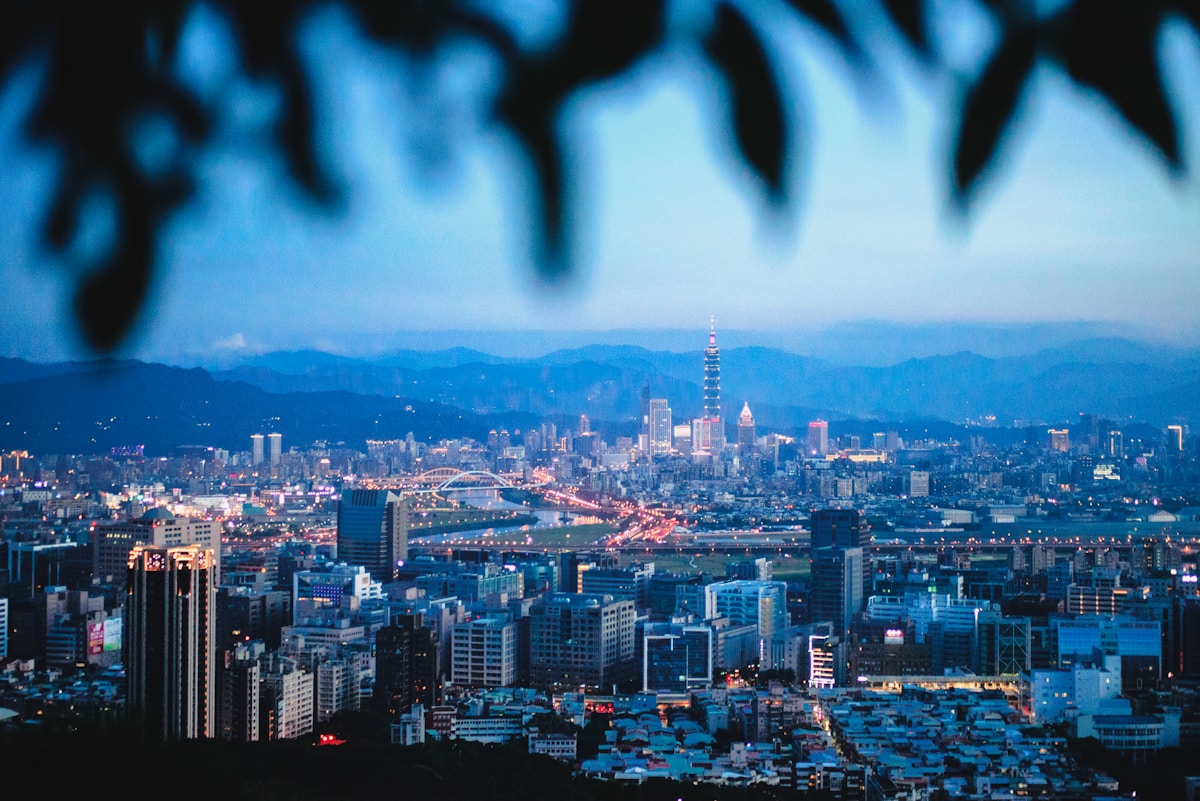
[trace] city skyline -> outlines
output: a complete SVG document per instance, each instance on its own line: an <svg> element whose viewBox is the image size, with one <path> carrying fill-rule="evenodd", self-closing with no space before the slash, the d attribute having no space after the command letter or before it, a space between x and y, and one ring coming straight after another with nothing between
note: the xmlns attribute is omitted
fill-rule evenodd
<svg viewBox="0 0 1200 801"><path fill-rule="evenodd" d="M857 95L858 82L807 26L780 26L774 45L787 77L802 84L812 112L803 122L808 147L790 152L797 203L779 221L764 213L708 121L716 98L712 75L684 56L664 56L623 86L588 97L566 119L584 166L575 211L580 223L578 273L562 286L543 286L529 264L523 190L508 143L484 128L450 148L442 173L396 154L411 131L383 109L420 86L357 44L349 24L335 16L309 32L338 63L331 77L348 90L325 99L338 123L329 143L353 190L345 214L322 216L304 210L271 162L220 148L206 158L203 187L173 227L149 313L119 355L155 357L172 348L184 353L317 347L346 351L351 341L379 340L403 331L609 331L615 328L689 327L713 314L723 330L820 328L849 321L1022 323L1091 321L1193 344L1199 335L1191 308L1200 291L1197 185L1191 178L1172 180L1141 139L1099 102L1057 74L1039 68L1020 118L980 202L965 221L947 211L944 100L955 88L926 74L881 35L878 57L890 84ZM46 360L88 355L75 341L67 280L39 245L41 209L47 196L47 153L23 143L15 121L37 94L31 74L0 97L0 155L12 168L0 199L10 211L0 226L11 312L0 324L6 355ZM1180 29L1169 26L1162 42L1170 95L1191 119L1200 105L1196 49ZM190 27L182 51L187 70L229 71L218 24L201 18ZM253 131L254 88L238 84L234 123ZM469 85L473 73L451 57L445 69ZM455 113L468 114L464 96L451 96Z"/></svg>

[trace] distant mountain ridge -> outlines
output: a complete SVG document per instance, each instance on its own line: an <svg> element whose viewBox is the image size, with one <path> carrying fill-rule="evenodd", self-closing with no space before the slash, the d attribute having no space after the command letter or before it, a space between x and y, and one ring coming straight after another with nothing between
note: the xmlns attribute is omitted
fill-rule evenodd
<svg viewBox="0 0 1200 801"><path fill-rule="evenodd" d="M701 413L703 353L659 351L634 346L600 345L554 351L538 358L498 357L467 348L391 352L372 359L339 356L313 350L261 354L232 369L211 372L130 361L36 363L0 358L0 448L20 447L49 452L101 452L120 445L144 444L156 454L182 444L206 444L241 449L251 433L274 429L294 444L323 440L361 448L367 438L401 438L410 431L423 440L469 436L483 439L491 428L525 429L548 418L568 427L582 414L608 425L608 434L634 434L639 429L641 392L648 385L652 396L668 398L677 424ZM809 420L822 418L868 432L907 421L945 421L955 424L992 415L1002 428L1019 421L1062 425L1090 412L1121 425L1200 422L1200 352L1117 339L1092 339L1019 357L989 358L970 352L910 359L888 366L848 366L767 347L753 346L722 349L723 412L729 426L748 402L760 429L802 434Z"/></svg>
<svg viewBox="0 0 1200 801"><path fill-rule="evenodd" d="M148 454L161 455L186 444L245 450L251 434L272 431L282 433L286 447L322 441L362 450L367 439L400 439L410 432L424 441L462 437L485 438L491 427L525 428L540 421L523 414L477 415L457 408L401 398L360 395L342 391L271 393L245 383L216 380L205 371L136 362L82 363L73 371L13 382L14 365L0 364L0 449L22 448L41 453L103 453L114 447L143 444Z"/></svg>
<svg viewBox="0 0 1200 801"><path fill-rule="evenodd" d="M747 401L762 424L795 427L814 417L904 419L922 416L955 421L994 415L1001 424L1011 425L1015 420L1062 421L1088 411L1116 420L1143 419L1163 424L1180 419L1197 419L1200 403L1190 388L1200 382L1200 352L1111 338L1089 340L1018 357L990 358L967 352L911 359L885 367L845 366L768 347L723 348L721 378L726 417L732 419ZM679 420L698 415L702 401L702 352L679 353L628 346L601 345L557 351L532 359L498 358L472 360L474 352L425 353L408 361L400 353L382 360L358 360L323 366L318 361L290 374L240 368L214 373L218 379L245 381L273 391L305 392L333 388L368 394L401 394L487 413L522 411L538 414L587 414L608 420L632 419L639 414L640 389L648 384L654 397L667 397Z"/></svg>

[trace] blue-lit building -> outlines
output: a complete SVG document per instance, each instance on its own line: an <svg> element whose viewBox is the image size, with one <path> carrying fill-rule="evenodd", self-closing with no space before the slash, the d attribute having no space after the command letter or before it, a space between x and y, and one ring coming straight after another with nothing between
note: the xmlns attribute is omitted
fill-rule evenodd
<svg viewBox="0 0 1200 801"><path fill-rule="evenodd" d="M375 579L386 583L395 579L398 565L407 559L407 545L408 523L407 506L400 495L386 490L353 489L343 491L337 519L337 558L351 565L363 566Z"/></svg>

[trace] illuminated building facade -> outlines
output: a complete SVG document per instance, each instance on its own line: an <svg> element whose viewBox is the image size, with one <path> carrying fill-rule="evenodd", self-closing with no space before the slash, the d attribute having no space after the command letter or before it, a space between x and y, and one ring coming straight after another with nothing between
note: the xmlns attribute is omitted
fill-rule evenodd
<svg viewBox="0 0 1200 801"><path fill-rule="evenodd" d="M128 562L124 652L130 715L143 725L148 735L166 740L212 737L213 706L212 585L213 551L196 546L164 548L138 546L130 553Z"/></svg>
<svg viewBox="0 0 1200 801"><path fill-rule="evenodd" d="M662 456L669 455L672 449L672 440L673 430L672 411L666 399L650 399L648 407L648 448L651 456Z"/></svg>
<svg viewBox="0 0 1200 801"><path fill-rule="evenodd" d="M1183 430L1181 425L1169 425L1166 430L1167 434L1167 447L1170 452L1175 453L1180 453L1183 449Z"/></svg>
<svg viewBox="0 0 1200 801"><path fill-rule="evenodd" d="M137 546L149 546L164 548L194 545L211 550L213 555L214 587L219 583L219 561L221 526L218 521L175 517L166 507L157 507L149 510L138 519L98 527L93 533L93 575L98 577L123 575L128 566L131 551Z"/></svg>
<svg viewBox="0 0 1200 801"><path fill-rule="evenodd" d="M828 423L823 420L812 421L808 424L807 441L807 456L825 456L828 452Z"/></svg>
<svg viewBox="0 0 1200 801"><path fill-rule="evenodd" d="M695 453L718 453L725 447L725 436L720 405L720 351L716 343L715 324L710 324L709 342L704 351L704 377L703 381L704 407L703 417L693 421L691 450Z"/></svg>
<svg viewBox="0 0 1200 801"><path fill-rule="evenodd" d="M708 345L704 351L704 417L711 419L721 418L720 402L720 352L716 342L715 323L711 323Z"/></svg>
<svg viewBox="0 0 1200 801"><path fill-rule="evenodd" d="M752 453L755 445L756 433L755 421L747 403L746 402L738 418L737 435L738 450L743 454L748 454Z"/></svg>

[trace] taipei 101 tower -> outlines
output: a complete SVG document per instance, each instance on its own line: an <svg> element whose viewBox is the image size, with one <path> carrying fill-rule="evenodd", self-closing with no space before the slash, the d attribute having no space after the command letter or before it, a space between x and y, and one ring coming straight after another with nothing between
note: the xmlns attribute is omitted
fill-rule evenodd
<svg viewBox="0 0 1200 801"><path fill-rule="evenodd" d="M704 404L704 418L714 420L721 418L720 403L720 351L716 343L715 321L710 317L710 330L708 344L704 351L704 380L703 384Z"/></svg>
<svg viewBox="0 0 1200 801"><path fill-rule="evenodd" d="M704 404L704 421L710 441L711 450L719 452L723 448L725 439L720 404L720 351L716 343L715 321L710 317L710 330L708 344L704 351L704 380L703 384Z"/></svg>

